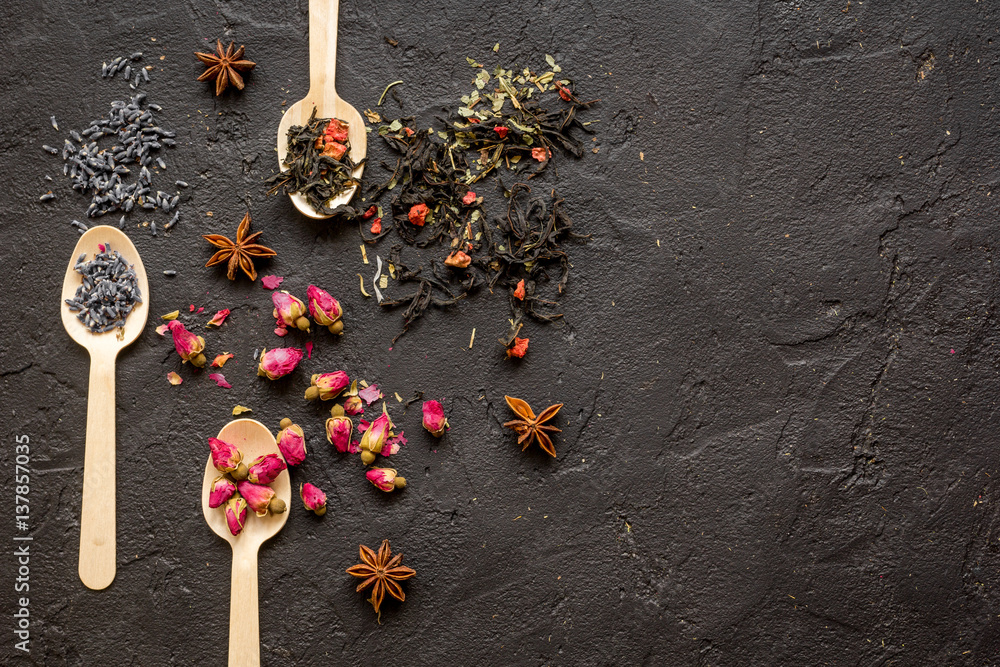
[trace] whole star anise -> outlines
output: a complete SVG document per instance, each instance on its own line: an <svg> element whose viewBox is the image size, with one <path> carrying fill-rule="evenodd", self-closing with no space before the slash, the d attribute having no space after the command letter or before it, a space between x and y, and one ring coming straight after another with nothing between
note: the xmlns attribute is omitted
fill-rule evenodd
<svg viewBox="0 0 1000 667"><path fill-rule="evenodd" d="M536 416L528 404L521 399L505 396L506 402L519 419L506 422L504 426L512 429L519 435L518 444L523 444L522 451L528 447L533 441L537 441L540 447L554 458L556 453L553 443L547 432L562 432L559 428L544 424L554 417L563 406L563 403L551 405Z"/></svg>
<svg viewBox="0 0 1000 667"><path fill-rule="evenodd" d="M405 600L405 593L397 582L411 578L416 574L413 569L399 565L402 558L401 552L392 557L389 540L385 539L382 544L377 554L369 548L363 545L359 546L360 559L364 562L349 568L345 571L355 577L363 577L364 581L357 586L356 591L359 592L374 584L370 600L377 614L386 592L401 602Z"/></svg>
<svg viewBox="0 0 1000 667"><path fill-rule="evenodd" d="M277 252L256 242L263 232L248 234L251 218L248 211L238 226L235 242L224 236L216 234L202 235L213 246L220 248L206 264L207 268L227 261L227 277L231 280L235 280L238 268L242 270L253 282L257 275L253 262L254 258L263 258L275 256Z"/></svg>
<svg viewBox="0 0 1000 667"><path fill-rule="evenodd" d="M243 44L234 51L234 45L232 41L226 50L222 48L221 41L217 40L217 46L216 53L195 52L196 57L204 63L208 68L202 75L198 77L197 81L215 80L215 94L220 95L231 82L241 91L244 87L244 83L239 71L250 71L257 63L242 59L245 51Z"/></svg>

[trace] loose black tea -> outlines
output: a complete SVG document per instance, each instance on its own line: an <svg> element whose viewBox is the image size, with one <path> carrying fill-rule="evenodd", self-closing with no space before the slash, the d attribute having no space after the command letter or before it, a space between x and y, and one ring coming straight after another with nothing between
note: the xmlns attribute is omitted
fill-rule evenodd
<svg viewBox="0 0 1000 667"><path fill-rule="evenodd" d="M100 250L91 261L86 261L87 253L81 254L73 268L82 276L82 281L73 298L65 300L70 310L78 313L77 317L92 333L101 333L124 326L125 320L136 304L143 301L134 267L126 262L118 251L112 251L109 245L100 244Z"/></svg>
<svg viewBox="0 0 1000 667"><path fill-rule="evenodd" d="M359 181L352 175L358 166L350 158L349 124L337 118L316 118L316 107L306 125L291 126L288 132L287 154L283 164L287 169L269 178L266 182L272 186L269 195L281 190L286 193L298 193L305 197L314 210L328 214L341 212L327 206L329 201L357 186Z"/></svg>

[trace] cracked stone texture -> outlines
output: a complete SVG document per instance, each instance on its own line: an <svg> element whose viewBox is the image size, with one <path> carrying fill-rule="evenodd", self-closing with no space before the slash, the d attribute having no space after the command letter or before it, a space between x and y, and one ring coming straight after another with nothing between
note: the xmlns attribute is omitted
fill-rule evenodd
<svg viewBox="0 0 1000 667"><path fill-rule="evenodd" d="M7 332L0 343L4 421L2 488L14 504L14 435L31 436L31 653L16 664L209 665L226 661L230 551L203 523L199 497L207 436L216 434L239 402L272 429L287 415L305 427L312 451L292 482L312 481L327 491L331 510L320 520L294 506L286 528L259 553L262 664L569 665L989 665L1000 661L997 575L1000 565L996 323L996 174L997 8L986 2L553 2L341 3L338 89L356 107L373 107L387 82L403 79L384 107L386 115L415 114L426 120L471 88L466 58L540 67L551 52L594 107L597 154L557 161L559 194L591 243L572 247L573 274L563 304L569 327L530 325L531 349L523 363L508 363L494 340L506 330L506 299L484 292L448 311L435 311L389 349L402 320L359 295L360 244L355 228L303 220L284 197L265 197L282 102L302 98L307 88L307 2L82 3L54 0L1 8L3 117L0 128ZM88 359L58 325L59 287L86 204L60 175L62 161L40 151L104 113L128 88L99 78L100 62L141 49L154 68L147 90L180 142L153 187L187 179L177 230L154 239L132 219L129 231L150 273L152 321L118 365L118 573L106 591L85 590L76 574ZM300 296L315 281L343 299L348 330L341 340L316 331L314 357L288 381L269 383L254 377L252 351L276 344L267 292L202 266L211 252L200 233L232 233L247 204L278 258L264 268ZM356 459L340 460L321 439L324 410L300 399L309 373L337 369L382 384L411 443L392 461L411 482L403 494L384 495L366 482ZM155 315L191 305L234 310L230 323L207 336L210 354L232 350L228 391L191 372L153 331ZM375 547L386 537L416 571L403 605L387 604L380 623L343 569L355 563L358 542ZM537 405L563 401L557 459L519 449L505 430L505 392ZM237 40L259 64L243 93L213 98L191 53L218 36ZM453 429L438 443L390 395L442 398ZM8 547L0 568L5 627L0 656L11 661L15 564ZM11 544L12 513L0 525L0 538ZM170 369L185 376L180 388L166 384ZM377 138L369 174L379 176Z"/></svg>

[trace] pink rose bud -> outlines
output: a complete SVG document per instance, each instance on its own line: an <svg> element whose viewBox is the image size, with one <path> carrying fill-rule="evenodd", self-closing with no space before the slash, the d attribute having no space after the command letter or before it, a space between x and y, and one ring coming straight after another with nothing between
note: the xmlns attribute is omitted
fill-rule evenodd
<svg viewBox="0 0 1000 667"><path fill-rule="evenodd" d="M283 500L276 497L275 491L268 486L257 484L244 480L237 482L239 494L245 499L247 504L258 516L263 517L270 511L274 514L280 514L287 509Z"/></svg>
<svg viewBox="0 0 1000 667"><path fill-rule="evenodd" d="M245 524L247 516L247 502L238 494L231 497L226 504L225 511L227 523L230 531L234 536L239 535Z"/></svg>
<svg viewBox="0 0 1000 667"><path fill-rule="evenodd" d="M405 487L407 481L402 476L398 476L396 470L391 468L371 468L366 473L366 477L378 488L386 492L390 492L396 489Z"/></svg>
<svg viewBox="0 0 1000 667"><path fill-rule="evenodd" d="M336 371L331 373L315 374L311 377L311 384L305 393L306 400L329 400L339 396L350 383L348 375L343 371Z"/></svg>
<svg viewBox="0 0 1000 667"><path fill-rule="evenodd" d="M278 447L287 465L292 466L299 465L304 461L307 451L303 431L301 427L290 422L290 420L283 420L281 429L276 438Z"/></svg>
<svg viewBox="0 0 1000 667"><path fill-rule="evenodd" d="M177 320L170 320L167 325L172 334L174 344L177 352L183 361L189 361L195 366L200 368L204 366L207 360L203 352L205 345L204 338L189 332L181 322Z"/></svg>
<svg viewBox="0 0 1000 667"><path fill-rule="evenodd" d="M276 291L271 294L274 307L273 314L277 321L279 327L294 327L307 332L310 327L309 320L305 317L306 306L302 301L285 291Z"/></svg>
<svg viewBox="0 0 1000 667"><path fill-rule="evenodd" d="M440 437L449 426L447 419L445 418L443 408L440 402L433 400L429 400L424 402L422 407L424 428L436 437Z"/></svg>
<svg viewBox="0 0 1000 667"><path fill-rule="evenodd" d="M343 332L343 324L340 320L343 315L343 311L337 299L333 298L329 293L311 284L307 289L308 311L318 325L327 326L332 333L339 334Z"/></svg>
<svg viewBox="0 0 1000 667"><path fill-rule="evenodd" d="M277 478L281 471L285 470L287 467L281 457L274 453L271 453L260 456L248 465L248 473L247 478L250 482L258 484L270 484Z"/></svg>
<svg viewBox="0 0 1000 667"><path fill-rule="evenodd" d="M325 493L317 487L309 483L303 483L300 487L300 494L306 509L314 512L319 516L326 514L326 504L327 498Z"/></svg>
<svg viewBox="0 0 1000 667"><path fill-rule="evenodd" d="M328 441L333 445L338 452L343 453L347 453L349 449L350 445L353 428L353 423L349 417L343 416L335 416L326 420L325 430Z"/></svg>
<svg viewBox="0 0 1000 667"><path fill-rule="evenodd" d="M353 416L361 414L364 412L364 405L361 398L356 395L345 398L344 407L345 413Z"/></svg>
<svg viewBox="0 0 1000 667"><path fill-rule="evenodd" d="M236 487L234 483L224 476L220 476L213 480L210 490L209 505L210 508L218 508L227 502L233 495L236 491Z"/></svg>
<svg viewBox="0 0 1000 667"><path fill-rule="evenodd" d="M211 451L213 465L221 472L225 473L235 471L242 460L242 454L236 446L214 437L209 437L208 440Z"/></svg>
<svg viewBox="0 0 1000 667"><path fill-rule="evenodd" d="M274 348L270 350L261 351L257 375L265 376L272 381L291 373L302 359L303 352L297 348Z"/></svg>

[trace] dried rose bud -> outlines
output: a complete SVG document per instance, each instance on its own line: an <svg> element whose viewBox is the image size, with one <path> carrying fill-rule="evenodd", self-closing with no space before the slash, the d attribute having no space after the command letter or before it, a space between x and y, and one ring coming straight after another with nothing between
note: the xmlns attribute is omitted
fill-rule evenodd
<svg viewBox="0 0 1000 667"><path fill-rule="evenodd" d="M448 421L445 417L443 407L439 401L433 400L424 401L422 408L424 428L436 437L440 437L449 426Z"/></svg>
<svg viewBox="0 0 1000 667"><path fill-rule="evenodd" d="M315 374L311 377L311 385L305 392L305 398L308 400L329 400L337 397L347 388L350 383L348 375L343 371L336 371L331 373Z"/></svg>
<svg viewBox="0 0 1000 667"><path fill-rule="evenodd" d="M276 497L275 491L268 486L257 484L245 480L237 482L238 493L245 499L247 504L258 516L263 517L270 511L274 514L279 514L285 511L286 507L284 501Z"/></svg>
<svg viewBox="0 0 1000 667"><path fill-rule="evenodd" d="M231 497L226 504L225 511L228 526L231 533L235 536L240 534L245 524L247 516L247 501L238 494Z"/></svg>
<svg viewBox="0 0 1000 667"><path fill-rule="evenodd" d="M397 475L396 469L390 468L371 468L366 473L367 479L380 489L386 492L390 492L396 489L406 487L406 481L404 477Z"/></svg>
<svg viewBox="0 0 1000 667"><path fill-rule="evenodd" d="M426 221L426 217L429 212L429 208L425 203L421 203L412 206L408 213L408 219L411 224L418 226L423 226Z"/></svg>
<svg viewBox="0 0 1000 667"><path fill-rule="evenodd" d="M253 483L260 484L270 484L277 478L281 471L285 470L287 467L281 457L273 453L269 453L259 457L250 463L248 467L248 471L247 480Z"/></svg>
<svg viewBox="0 0 1000 667"><path fill-rule="evenodd" d="M236 487L234 483L225 476L218 476L212 483L210 491L209 504L209 508L218 508L227 502L233 495L236 491Z"/></svg>
<svg viewBox="0 0 1000 667"><path fill-rule="evenodd" d="M304 316L307 311L306 306L302 301L286 291L275 291L271 293L274 306L273 314L279 327L294 327L304 331L309 331L310 321Z"/></svg>
<svg viewBox="0 0 1000 667"><path fill-rule="evenodd" d="M518 283L514 292L514 297L520 300L523 300L526 294L524 281L522 278Z"/></svg>
<svg viewBox="0 0 1000 667"><path fill-rule="evenodd" d="M311 284L307 289L308 311L316 323L321 326L327 326L332 333L342 333L343 327L341 320L343 311L338 301L327 292Z"/></svg>
<svg viewBox="0 0 1000 667"><path fill-rule="evenodd" d="M515 337L514 341L507 350L507 357L512 357L523 358L528 350L529 339L525 338Z"/></svg>
<svg viewBox="0 0 1000 667"><path fill-rule="evenodd" d="M265 376L271 380L275 380L292 372L301 360L303 355L302 349L294 348L275 348L262 351L259 358L258 375Z"/></svg>
<svg viewBox="0 0 1000 667"><path fill-rule="evenodd" d="M244 480L248 477L248 468L246 463L242 462L238 464L235 470L234 470L229 473L232 478L237 481Z"/></svg>
<svg viewBox="0 0 1000 667"><path fill-rule="evenodd" d="M353 430L353 422L348 416L333 416L326 420L325 429L327 439L335 448L339 453L347 453L349 449Z"/></svg>
<svg viewBox="0 0 1000 667"><path fill-rule="evenodd" d="M354 416L364 413L364 406L361 398L355 395L347 398L344 403L344 409L346 414Z"/></svg>
<svg viewBox="0 0 1000 667"><path fill-rule="evenodd" d="M383 414L374 420L369 427L365 430L361 440L361 447L362 451L367 451L373 454L379 454L382 450L386 438L393 425L389 416L383 406Z"/></svg>
<svg viewBox="0 0 1000 667"><path fill-rule="evenodd" d="M225 473L234 471L242 460L242 454L236 446L214 437L209 437L208 440L212 455L213 465L221 472Z"/></svg>
<svg viewBox="0 0 1000 667"><path fill-rule="evenodd" d="M452 252L444 261L445 264L456 268L467 268L472 261L470 256L466 253L460 250Z"/></svg>
<svg viewBox="0 0 1000 667"><path fill-rule="evenodd" d="M302 428L296 424L291 423L286 426L283 426L276 438L278 447L287 465L292 466L298 465L302 463L306 456L306 445Z"/></svg>
<svg viewBox="0 0 1000 667"><path fill-rule="evenodd" d="M327 497L325 493L317 487L309 483L303 483L300 487L300 494L305 508L314 512L320 517L326 513L326 507Z"/></svg>
<svg viewBox="0 0 1000 667"><path fill-rule="evenodd" d="M206 364L207 360L203 352L205 346L205 342L204 338L189 332L181 322L177 320L172 320L168 323L168 327L171 331L176 350L183 361L189 361L195 366L201 368Z"/></svg>

